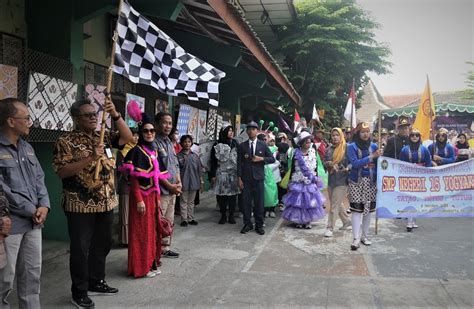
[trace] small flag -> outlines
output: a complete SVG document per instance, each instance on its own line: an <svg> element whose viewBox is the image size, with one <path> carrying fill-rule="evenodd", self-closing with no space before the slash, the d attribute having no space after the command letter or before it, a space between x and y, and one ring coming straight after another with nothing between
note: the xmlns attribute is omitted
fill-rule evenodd
<svg viewBox="0 0 474 309"><path fill-rule="evenodd" d="M353 83L349 96L346 107L344 113L344 118L349 122L349 126L353 128L355 128L357 124L356 119L356 109L355 104L356 100L354 83Z"/></svg>
<svg viewBox="0 0 474 309"><path fill-rule="evenodd" d="M427 76L427 82L423 93L420 102L420 104L415 121L412 127L417 129L420 131L422 140L426 140L430 139L430 132L432 121L436 118L435 111L435 105L434 101L430 87L429 81Z"/></svg>
<svg viewBox="0 0 474 309"><path fill-rule="evenodd" d="M321 123L318 111L317 110L315 104L313 104L312 120L314 120L318 122L319 123Z"/></svg>
<svg viewBox="0 0 474 309"><path fill-rule="evenodd" d="M203 100L214 106L218 106L219 93L218 88L220 79L225 77L225 73L215 68L209 64L188 53L155 25L131 7L127 2L123 1L117 24L118 37L115 46L115 63L113 71L126 77L132 82L149 85L164 93L173 96L184 96L193 101Z"/></svg>
<svg viewBox="0 0 474 309"><path fill-rule="evenodd" d="M298 112L295 108L294 119L294 130L292 131L297 132L299 133L300 123L300 117Z"/></svg>
<svg viewBox="0 0 474 309"><path fill-rule="evenodd" d="M283 129L282 130L282 131L291 132L293 132L286 121L285 121L281 115L279 115L279 123L278 127Z"/></svg>

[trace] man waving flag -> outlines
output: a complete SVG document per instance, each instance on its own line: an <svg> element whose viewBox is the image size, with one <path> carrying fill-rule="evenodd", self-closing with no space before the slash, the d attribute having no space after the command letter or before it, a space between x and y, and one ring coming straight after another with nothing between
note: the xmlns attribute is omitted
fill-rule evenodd
<svg viewBox="0 0 474 309"><path fill-rule="evenodd" d="M218 87L220 79L225 77L225 73L215 68L209 64L188 53L155 25L131 7L127 2L123 0L117 23L118 36L115 46L115 59L114 72L126 76L131 82L149 85L164 93L173 96L185 96L190 100L196 101L201 100L216 106L218 105Z"/></svg>

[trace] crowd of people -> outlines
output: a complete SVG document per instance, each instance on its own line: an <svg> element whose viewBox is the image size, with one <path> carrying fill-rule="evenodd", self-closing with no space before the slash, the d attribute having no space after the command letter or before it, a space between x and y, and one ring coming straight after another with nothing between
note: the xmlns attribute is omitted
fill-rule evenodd
<svg viewBox="0 0 474 309"><path fill-rule="evenodd" d="M98 294L113 295L119 290L107 284L105 271L106 259L112 245L113 210L120 204L121 242L128 246L128 274L136 278L151 278L160 274L161 258L178 258L180 254L172 248L175 209L179 210L181 228L198 224L194 212L204 174L203 165L190 135L177 136L171 113L160 112L153 118L141 112L137 106L129 104L127 112L139 124L136 129L129 128L108 96L103 107L114 122L115 131L105 131L103 138L97 129L98 113L89 100L80 100L71 105L70 113L76 128L62 135L55 144L53 152L53 168L63 184L61 205L66 217L70 242L70 267L72 303L81 308L93 307L94 303L89 296ZM377 160L381 155L429 167L467 160L473 156L466 133L459 134L455 145L449 143L446 129L438 130L434 141L428 145L422 143L420 131L411 127L408 118L400 117L396 135L390 137L386 129L381 129L380 138L374 137L368 123L362 122L353 129L334 128L329 131L330 143L325 138L323 129L314 131L302 125L295 134L264 130L254 120L245 125L246 140L238 144L235 134L241 130L229 124L223 126L211 150L208 176L220 213L218 224L237 224L235 218L242 214L243 220L240 233L247 234L253 230L260 235L265 235L265 221L276 217L279 209L282 218L298 229L311 229L313 223L328 214L324 237L333 237L338 217L341 221L340 231L352 228L353 242L349 245L352 250L371 245L369 234L371 215L376 209L376 186ZM32 125L27 106L17 98L0 100L0 246L0 294L2 307L8 307L8 299L16 277L19 306L39 308L41 265L41 229L50 210L50 203L44 180L44 173L31 145L22 139ZM407 232L418 226L412 218L407 224ZM328 202L322 192L327 188ZM118 148L117 158L111 151Z"/></svg>

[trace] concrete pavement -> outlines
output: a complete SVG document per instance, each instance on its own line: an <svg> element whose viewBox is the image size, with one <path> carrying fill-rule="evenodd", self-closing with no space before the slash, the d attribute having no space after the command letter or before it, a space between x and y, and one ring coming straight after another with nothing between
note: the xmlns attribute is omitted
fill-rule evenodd
<svg viewBox="0 0 474 309"><path fill-rule="evenodd" d="M215 209L215 198L211 195L203 194L201 205L195 210L199 226L175 227L173 247L182 254L179 259L163 259L162 274L152 279L134 279L126 276L127 249L114 249L108 257L107 272L107 283L121 290L117 296L94 296L96 308L162 307L310 307L333 308L349 307L362 308L404 308L408 307L439 308L471 308L474 304L474 281L473 220L469 218L418 220L419 228L412 233L405 232L403 220L379 220L379 235L372 237L373 245L369 247L362 246L357 252L350 251L351 231L336 231L334 238L323 238L326 220L317 221L311 230L296 230L278 218L266 220L266 234L262 237L253 232L244 235L240 234L241 218L238 225L217 225L219 216ZM70 303L67 243L45 241L41 299L43 308L73 308Z"/></svg>

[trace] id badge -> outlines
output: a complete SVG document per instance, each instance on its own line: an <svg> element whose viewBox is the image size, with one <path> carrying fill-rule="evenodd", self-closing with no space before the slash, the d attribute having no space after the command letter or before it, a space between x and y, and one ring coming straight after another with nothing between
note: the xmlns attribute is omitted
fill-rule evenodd
<svg viewBox="0 0 474 309"><path fill-rule="evenodd" d="M114 158L113 157L113 156L111 148L106 148L105 151L105 153L108 159Z"/></svg>

